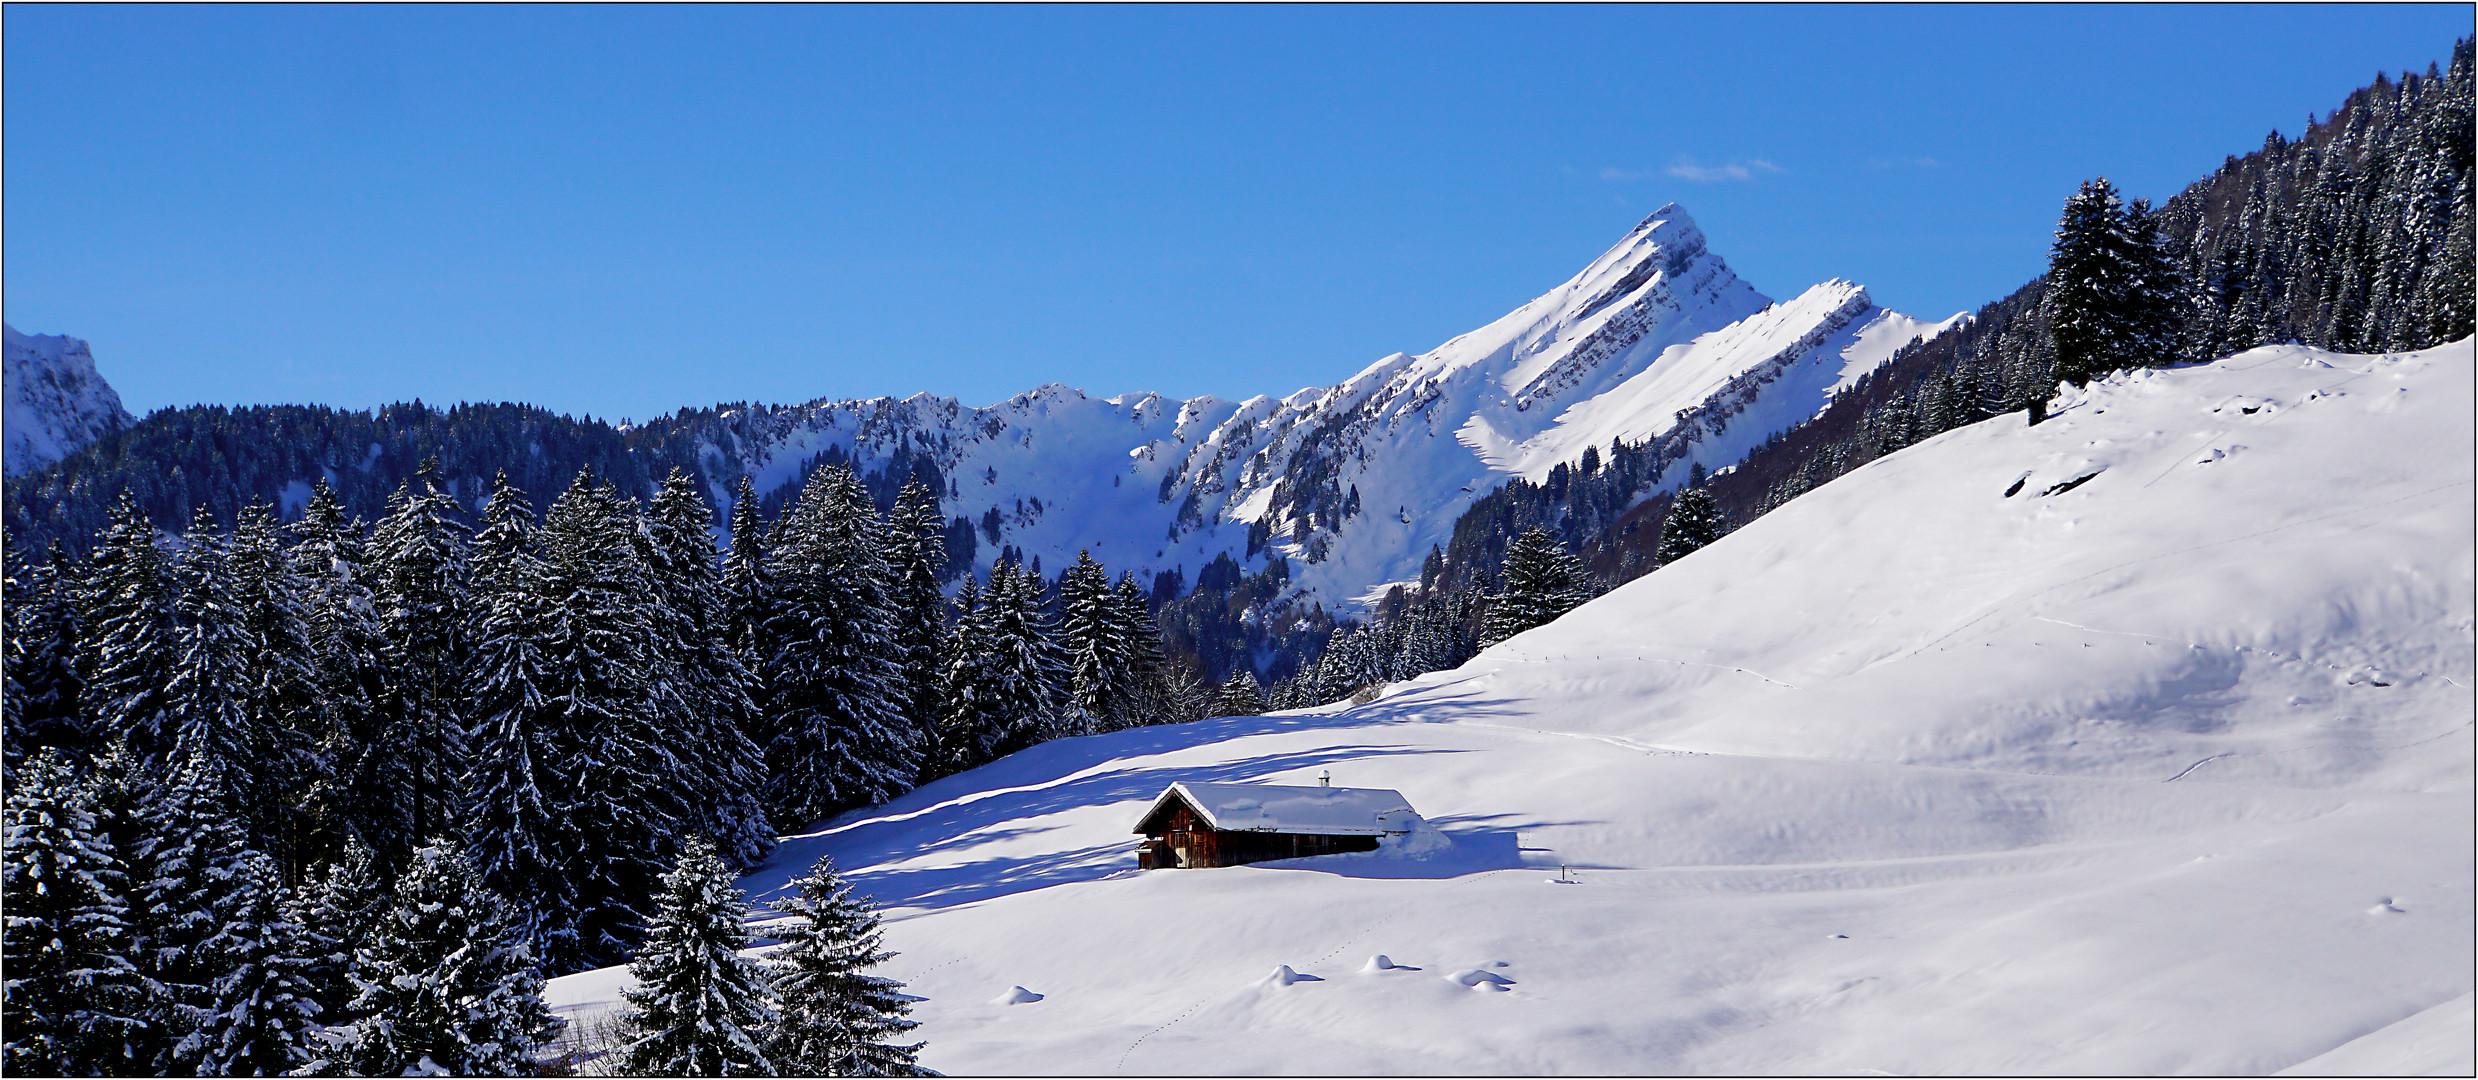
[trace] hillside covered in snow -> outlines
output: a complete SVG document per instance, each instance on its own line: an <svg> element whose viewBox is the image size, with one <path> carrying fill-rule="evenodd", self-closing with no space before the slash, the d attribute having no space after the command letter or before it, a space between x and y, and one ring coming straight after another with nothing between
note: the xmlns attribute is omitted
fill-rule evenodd
<svg viewBox="0 0 2478 1080"><path fill-rule="evenodd" d="M924 1064L952 1073L1647 1073L2468 1071L2473 905L2472 347L2467 341L2417 354L2361 356L2270 346L2207 365L2119 373L2067 397L2044 425L2005 417L1952 431L1857 468L1683 560L1449 670L1393 686L1367 704L1059 739L793 837L741 885L762 902L823 852L889 909L890 974L918 996ZM1420 858L1383 851L1209 870L1134 870L1134 822L1172 781L1312 784L1328 770L1337 785L1398 789L1452 844ZM1453 430L1512 466L1553 424L1519 427L1552 403L1556 364L1498 363L1469 383L1435 360L1438 384L1471 395ZM624 970L555 979L554 1003L586 1019L612 1007ZM1381 386L1418 363L1363 375Z"/></svg>
<svg viewBox="0 0 2478 1080"><path fill-rule="evenodd" d="M52 463L112 431L127 427L132 422L117 393L99 374L87 342L61 335L25 335L8 326L5 331L5 414L0 416L0 427L5 429L5 475L16 476Z"/></svg>

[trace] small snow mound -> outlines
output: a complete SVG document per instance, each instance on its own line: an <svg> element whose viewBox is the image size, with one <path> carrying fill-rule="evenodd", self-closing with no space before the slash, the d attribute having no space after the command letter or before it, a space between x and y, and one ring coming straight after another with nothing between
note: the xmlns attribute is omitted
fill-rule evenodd
<svg viewBox="0 0 2478 1080"><path fill-rule="evenodd" d="M1020 985L1015 985L1008 992L993 1000L993 1004L1002 1005L1013 1005L1037 1002L1043 1000L1045 995L1033 992Z"/></svg>
<svg viewBox="0 0 2478 1080"><path fill-rule="evenodd" d="M1423 970L1419 967L1395 963L1387 954L1376 954L1370 958L1363 970L1369 972L1377 972L1393 970L1412 971Z"/></svg>
<svg viewBox="0 0 2478 1080"><path fill-rule="evenodd" d="M1488 970L1475 968L1456 972L1445 977L1450 980L1476 990L1495 991L1500 992L1508 990L1515 981Z"/></svg>
<svg viewBox="0 0 2478 1080"><path fill-rule="evenodd" d="M1297 972L1288 965L1281 965L1268 977L1267 981L1279 985L1288 986L1299 982L1324 981L1321 977Z"/></svg>
<svg viewBox="0 0 2478 1080"><path fill-rule="evenodd" d="M2367 910L2367 914L2378 916L2407 914L2406 909L2397 906L2397 898L2386 898Z"/></svg>

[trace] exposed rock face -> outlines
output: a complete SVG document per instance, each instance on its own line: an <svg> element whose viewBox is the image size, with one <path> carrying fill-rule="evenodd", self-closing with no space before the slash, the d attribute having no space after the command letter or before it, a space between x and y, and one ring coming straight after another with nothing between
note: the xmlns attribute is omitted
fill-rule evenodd
<svg viewBox="0 0 2478 1080"><path fill-rule="evenodd" d="M0 416L0 427L5 429L5 475L16 476L51 464L107 434L132 423L116 392L98 373L87 342L61 335L25 335L10 327L5 329L5 414Z"/></svg>

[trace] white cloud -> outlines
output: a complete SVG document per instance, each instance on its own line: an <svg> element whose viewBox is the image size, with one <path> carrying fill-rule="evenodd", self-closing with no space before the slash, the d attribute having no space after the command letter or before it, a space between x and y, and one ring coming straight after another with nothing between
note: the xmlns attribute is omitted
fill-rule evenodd
<svg viewBox="0 0 2478 1080"><path fill-rule="evenodd" d="M1682 157L1665 170L1667 175L1697 183L1710 183L1728 181L1747 182L1759 175L1784 173L1786 170L1763 159L1734 160L1717 166L1702 165L1689 158Z"/></svg>

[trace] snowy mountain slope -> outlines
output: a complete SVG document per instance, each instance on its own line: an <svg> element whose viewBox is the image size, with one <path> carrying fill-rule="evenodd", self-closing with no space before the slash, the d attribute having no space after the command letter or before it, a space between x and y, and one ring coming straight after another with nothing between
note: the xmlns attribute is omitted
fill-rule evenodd
<svg viewBox="0 0 2478 1080"><path fill-rule="evenodd" d="M1671 205L1652 215L1575 277L1515 311L1421 356L1390 355L1333 387L1234 403L1209 397L1180 403L1147 394L1097 400L1055 384L983 410L924 395L901 401L813 403L792 422L739 444L763 492L796 476L801 464L831 445L873 464L904 446L928 452L954 483L946 513L999 524L977 561L986 567L1006 543L1057 567L1085 545L1113 569L1195 569L1216 557L1290 557L1297 586L1331 603L1410 578L1470 502L1513 475L1534 478L1613 439L1676 438L1673 484L1692 462L1725 466L1770 435L1814 415L1835 389L1883 362L1901 345L1954 323L1925 323L1876 307L1861 288L1836 280L1776 306L1734 275L1683 210ZM1265 519L1271 541L1252 551L1247 528Z"/></svg>
<svg viewBox="0 0 2478 1080"><path fill-rule="evenodd" d="M924 1063L951 1073L2267 1072L2329 1059L2353 1069L2471 1067L2467 1042L2448 1043L2472 990L2472 347L2466 342L2408 357L2351 357L2286 347L2101 382L2036 429L2009 418L1951 432L1857 469L1682 561L1448 671L1401 684L1367 706L1210 721L1053 742L792 839L743 885L760 900L823 852L891 908L889 973L920 994ZM1202 871L1133 871L1131 824L1169 781L1307 783L1327 769L1337 785L1396 788L1455 843L1433 859L1357 855ZM554 981L563 1009L607 1010L625 973L612 969ZM1000 1004L1020 984L1042 1000ZM1321 981L1269 979L1284 965Z"/></svg>
<svg viewBox="0 0 2478 1080"><path fill-rule="evenodd" d="M5 429L4 473L13 477L55 461L106 434L133 422L112 387L98 374L87 342L60 335L25 335L8 326L5 332L5 413L0 415L0 429Z"/></svg>

